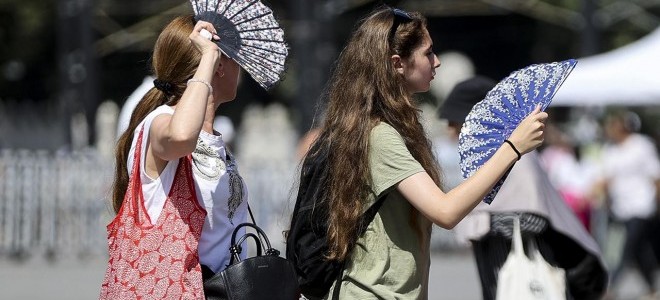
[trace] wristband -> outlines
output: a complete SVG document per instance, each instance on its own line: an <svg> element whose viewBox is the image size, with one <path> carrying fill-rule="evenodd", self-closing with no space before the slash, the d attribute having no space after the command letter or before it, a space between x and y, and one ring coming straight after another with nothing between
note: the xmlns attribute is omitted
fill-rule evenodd
<svg viewBox="0 0 660 300"><path fill-rule="evenodd" d="M197 82L205 84L208 88L210 96L211 95L213 94L213 89L210 83L206 81L199 79L192 78L187 81L187 85L191 84L189 83Z"/></svg>
<svg viewBox="0 0 660 300"><path fill-rule="evenodd" d="M505 139L504 142L510 145L513 150L514 150L517 155L517 160L520 160L521 156L521 154L516 148L512 142L507 139Z"/></svg>

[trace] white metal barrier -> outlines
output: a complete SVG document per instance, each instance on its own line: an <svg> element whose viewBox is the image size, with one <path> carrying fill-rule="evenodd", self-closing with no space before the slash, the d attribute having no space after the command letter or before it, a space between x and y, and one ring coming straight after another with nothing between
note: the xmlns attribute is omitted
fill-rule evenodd
<svg viewBox="0 0 660 300"><path fill-rule="evenodd" d="M112 164L101 159L95 151L71 152L56 152L4 149L0 154L0 256L20 257L41 254L52 257L59 256L91 255L105 252L106 239L104 225L110 217L109 203L107 197L112 179Z"/></svg>

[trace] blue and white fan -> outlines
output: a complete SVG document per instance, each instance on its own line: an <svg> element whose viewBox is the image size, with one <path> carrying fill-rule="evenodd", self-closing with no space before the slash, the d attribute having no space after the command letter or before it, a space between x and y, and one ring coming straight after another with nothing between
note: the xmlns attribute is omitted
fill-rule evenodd
<svg viewBox="0 0 660 300"><path fill-rule="evenodd" d="M284 39L284 33L274 16L272 10L257 0L190 0L193 8L196 20L202 20L213 24L221 40L216 42L223 53L234 60L245 70L265 89L270 89L280 80L285 68L285 63L288 52L288 48Z"/></svg>
<svg viewBox="0 0 660 300"><path fill-rule="evenodd" d="M576 65L577 61L572 59L565 61L532 65L513 72L490 90L484 99L476 104L466 118L459 136L459 150L461 171L464 178L468 178L488 160L510 135L522 120L532 112L537 104L541 104L541 109L545 110L561 85ZM509 172L507 172L487 195L483 201L490 204L504 182Z"/></svg>

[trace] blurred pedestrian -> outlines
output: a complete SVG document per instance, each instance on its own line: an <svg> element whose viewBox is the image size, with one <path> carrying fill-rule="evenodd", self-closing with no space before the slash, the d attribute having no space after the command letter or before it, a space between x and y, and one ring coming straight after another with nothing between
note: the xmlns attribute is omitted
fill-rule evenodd
<svg viewBox="0 0 660 300"><path fill-rule="evenodd" d="M650 235L651 229L656 217L657 202L659 197L658 188L660 184L660 162L656 148L651 139L637 132L641 126L641 119L633 112L623 110L613 112L606 117L604 125L605 133L610 142L605 145L602 158L603 170L603 178L596 186L596 192L607 193L611 214L615 220L623 223L625 227L625 239L622 252L619 261L612 274L611 286L615 287L624 268L630 264L640 272L649 291L650 297L660 297L655 284L655 278L654 274L657 266L657 261L652 248L652 243L657 237Z"/></svg>
<svg viewBox="0 0 660 300"><path fill-rule="evenodd" d="M110 259L101 290L101 299L153 298L158 299L203 299L202 278L222 270L230 261L230 237L236 225L246 221L247 207L247 193L233 157L226 147L222 138L213 128L215 113L220 105L235 98L240 67L236 62L221 53L215 43L199 34L204 29L214 34L212 39L219 40L213 25L202 21L195 23L194 16L175 17L161 32L154 47L152 62L155 84L138 103L128 125L118 142L113 190L113 207L117 215L108 226Z"/></svg>
<svg viewBox="0 0 660 300"><path fill-rule="evenodd" d="M565 133L556 125L549 123L546 127L546 133L545 146L541 152L542 164L551 182L558 190L564 200L579 219L585 228L590 231L592 201L589 197L591 185L593 182L593 176L589 176L586 169L577 158L574 144L570 137Z"/></svg>
<svg viewBox="0 0 660 300"><path fill-rule="evenodd" d="M305 159L311 159L323 152L328 153L328 177L321 190L326 191L329 204L328 235L329 251L326 259L345 263L345 268L335 284L339 284L339 299L427 299L430 256L429 249L431 223L445 228L451 228L485 197L492 187L518 158L514 148L503 144L476 174L454 189L445 193L441 188L439 167L434 159L430 143L419 120L418 111L413 94L428 91L440 62L433 51L433 42L426 27L426 20L421 14L385 7L373 12L361 21L341 53L329 84L327 113L318 138ZM542 143L542 130L547 114L537 108L518 126L509 139L521 153L527 153ZM382 196L382 205L363 235L358 236L361 215ZM332 288L328 298L336 296Z"/></svg>
<svg viewBox="0 0 660 300"><path fill-rule="evenodd" d="M522 235L524 240L534 239L544 258L552 264L565 269L567 276L567 299L599 299L606 289L607 275L596 243L562 199L559 193L553 188L540 164L537 152L533 151L517 161L491 205L482 202L455 227L456 237L461 240L470 240L474 254L481 282L483 299L495 299L498 283L498 272L508 257L511 247L513 221L516 217L520 219ZM439 109L439 117L448 121L449 134L457 142L464 120L475 104L485 98L488 91L495 87L495 81L482 76L477 76L457 84Z"/></svg>

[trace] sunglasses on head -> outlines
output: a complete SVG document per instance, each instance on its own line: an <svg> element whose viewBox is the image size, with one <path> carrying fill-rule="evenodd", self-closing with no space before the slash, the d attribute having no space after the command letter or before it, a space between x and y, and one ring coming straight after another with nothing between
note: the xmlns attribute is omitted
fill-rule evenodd
<svg viewBox="0 0 660 300"><path fill-rule="evenodd" d="M394 18L392 26L390 30L389 37L389 39L390 45L393 41L394 36L396 32L396 31L401 23L404 22L412 21L413 19L411 15L407 12L397 8L391 8Z"/></svg>

